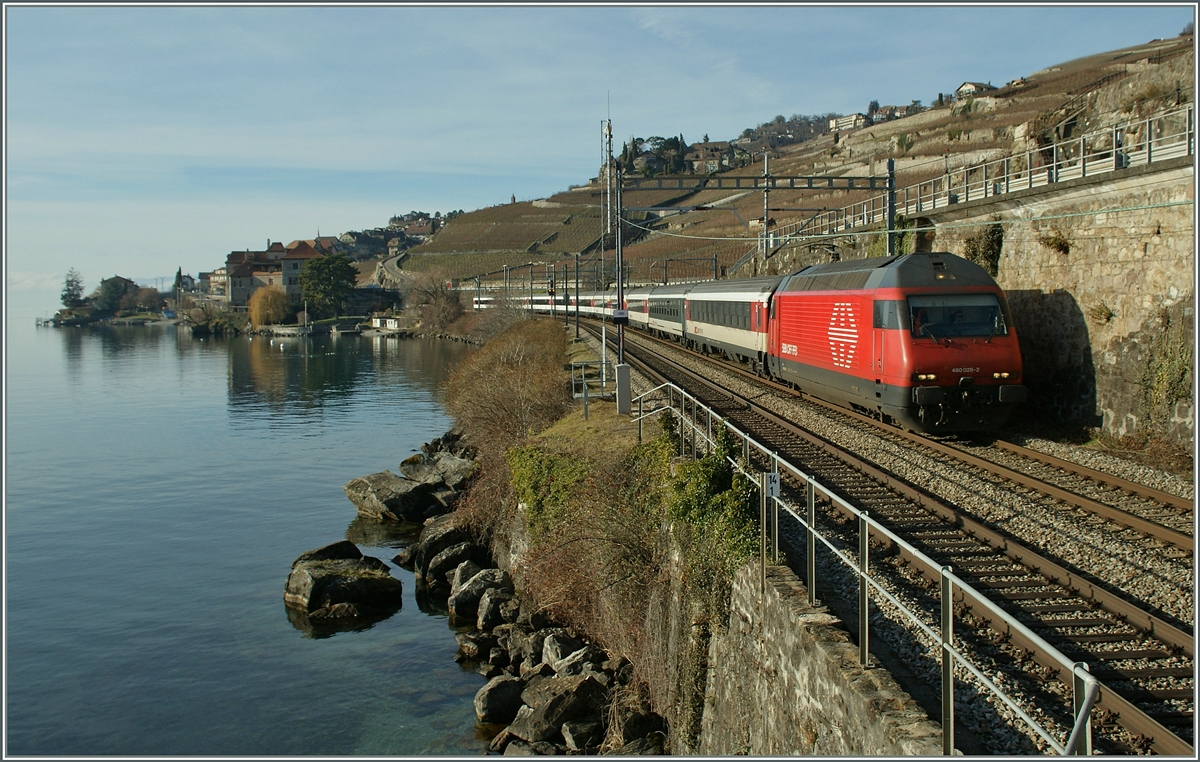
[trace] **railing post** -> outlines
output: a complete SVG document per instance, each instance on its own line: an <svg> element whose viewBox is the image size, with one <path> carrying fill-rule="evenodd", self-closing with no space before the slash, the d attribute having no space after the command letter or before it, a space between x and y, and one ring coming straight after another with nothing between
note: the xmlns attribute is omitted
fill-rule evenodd
<svg viewBox="0 0 1200 762"><path fill-rule="evenodd" d="M706 408L707 421L706 426L706 454L712 453L712 412L711 408Z"/></svg>
<svg viewBox="0 0 1200 762"><path fill-rule="evenodd" d="M643 404L644 400L639 396L638 405L638 439L639 445L643 440Z"/></svg>
<svg viewBox="0 0 1200 762"><path fill-rule="evenodd" d="M584 419L589 420L589 402L588 387L585 376L583 387L583 405Z"/></svg>
<svg viewBox="0 0 1200 762"><path fill-rule="evenodd" d="M1145 121L1145 125L1144 129L1146 148L1146 165L1150 164L1152 161L1152 148L1153 136L1151 130L1151 123L1149 117Z"/></svg>
<svg viewBox="0 0 1200 762"><path fill-rule="evenodd" d="M779 553L780 546L779 539L779 501L777 499L772 502L772 537L773 563L778 565L780 560ZM772 455L772 471L776 480L776 488L778 489L781 480L779 468L779 461L777 453Z"/></svg>
<svg viewBox="0 0 1200 762"><path fill-rule="evenodd" d="M1079 669L1088 671L1088 665L1083 662L1075 662L1073 673L1073 714L1076 724L1080 722L1082 710L1085 708L1087 688L1087 683L1078 673ZM1088 718L1084 718L1085 725L1083 733L1074 750L1067 750L1071 753L1078 755L1091 755L1092 747L1090 709Z"/></svg>
<svg viewBox="0 0 1200 762"><path fill-rule="evenodd" d="M767 472L761 472L759 482L760 504L760 596L765 600L766 576L766 570L767 518L767 481L768 477Z"/></svg>
<svg viewBox="0 0 1200 762"><path fill-rule="evenodd" d="M1028 186L1031 190L1033 186L1033 176L1032 155L1032 151L1027 151L1026 158L1026 172L1028 179Z"/></svg>
<svg viewBox="0 0 1200 762"><path fill-rule="evenodd" d="M807 509L806 554L808 600L809 606L815 606L817 602L816 593L816 537L815 533L816 513L815 509L816 495L816 488L815 483L811 477L807 481L806 487Z"/></svg>
<svg viewBox="0 0 1200 762"><path fill-rule="evenodd" d="M1080 163L1081 177L1086 177L1086 164L1085 141L1085 136L1080 136Z"/></svg>
<svg viewBox="0 0 1200 762"><path fill-rule="evenodd" d="M1010 183L1011 179L1010 166L1010 157L1005 157L1004 160L1003 170L1004 174L1004 193L1007 194L1010 192Z"/></svg>
<svg viewBox="0 0 1200 762"><path fill-rule="evenodd" d="M943 755L954 756L954 697L953 658L951 652L953 637L953 584L948 575L952 570L948 565L941 568L941 668L942 675L941 720L943 735Z"/></svg>
<svg viewBox="0 0 1200 762"><path fill-rule="evenodd" d="M1194 126L1193 122L1194 114L1194 110L1190 105L1186 111L1186 128L1187 150L1187 155L1190 156L1194 154Z"/></svg>
<svg viewBox="0 0 1200 762"><path fill-rule="evenodd" d="M693 459L698 459L697 442L697 400L692 397L691 414L691 450Z"/></svg>
<svg viewBox="0 0 1200 762"><path fill-rule="evenodd" d="M859 641L860 663L864 668L869 667L870 660L869 653L869 586L868 582L869 560L869 526L866 510L859 514L858 524L859 536L859 568L860 574L859 597Z"/></svg>

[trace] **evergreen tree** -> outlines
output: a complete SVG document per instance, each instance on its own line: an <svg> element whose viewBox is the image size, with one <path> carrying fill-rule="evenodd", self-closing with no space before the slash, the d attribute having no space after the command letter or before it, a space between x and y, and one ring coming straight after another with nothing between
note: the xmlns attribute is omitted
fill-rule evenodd
<svg viewBox="0 0 1200 762"><path fill-rule="evenodd" d="M357 277L357 271L347 255L336 253L308 260L301 269L300 280L304 297L310 307L319 313L332 312L336 313L341 308L349 294L353 292Z"/></svg>
<svg viewBox="0 0 1200 762"><path fill-rule="evenodd" d="M64 286L61 295L62 304L67 308L75 308L84 304L83 293L83 283L81 274L72 267L68 272L64 281Z"/></svg>

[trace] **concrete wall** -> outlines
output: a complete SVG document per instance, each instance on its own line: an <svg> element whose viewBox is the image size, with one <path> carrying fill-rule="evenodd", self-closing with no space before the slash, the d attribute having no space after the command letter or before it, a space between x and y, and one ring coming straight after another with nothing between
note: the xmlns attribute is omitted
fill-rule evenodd
<svg viewBox="0 0 1200 762"><path fill-rule="evenodd" d="M709 673L702 730L697 753L704 755L773 755L932 756L941 755L941 731L883 669L860 667L857 646L852 644L842 622L821 607L809 608L803 584L785 567L769 567L765 595L761 595L758 563L752 563L740 570L734 584L728 630L712 636L709 653Z"/></svg>
<svg viewBox="0 0 1200 762"><path fill-rule="evenodd" d="M966 239L994 220L1000 220L1005 236L996 279L1008 294L1020 338L1031 393L1031 412L1096 427L1115 435L1159 434L1190 448L1194 438L1192 394L1195 257L1193 170L1190 158L1122 171L1105 178L1066 181L1052 191L1028 191L993 200L957 205L928 218L938 229L926 246L962 255ZM1068 243L1065 253L1046 244L1053 236Z"/></svg>

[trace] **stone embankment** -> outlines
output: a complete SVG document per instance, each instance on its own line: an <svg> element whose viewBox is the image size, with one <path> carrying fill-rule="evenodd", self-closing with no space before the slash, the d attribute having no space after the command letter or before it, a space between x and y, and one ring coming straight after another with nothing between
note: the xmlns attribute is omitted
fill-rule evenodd
<svg viewBox="0 0 1200 762"><path fill-rule="evenodd" d="M424 588L430 598L446 595L446 608L459 645L458 661L476 668L488 681L477 694L473 703L480 729L494 734L489 749L507 755L529 755L606 752L627 755L662 753L667 733L666 721L644 704L612 704L614 692L629 682L633 666L627 661L614 659L572 629L555 626L517 595L508 573L494 566L486 550L473 544L466 529L456 524L456 515L450 514L428 520L417 543L401 552L393 562L413 571L419 589Z"/></svg>

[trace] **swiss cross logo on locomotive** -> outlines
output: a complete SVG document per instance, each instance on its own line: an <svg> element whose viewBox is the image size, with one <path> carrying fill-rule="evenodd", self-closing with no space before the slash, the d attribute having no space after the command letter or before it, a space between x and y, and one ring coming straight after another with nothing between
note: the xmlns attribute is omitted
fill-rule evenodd
<svg viewBox="0 0 1200 762"><path fill-rule="evenodd" d="M834 303L827 334L830 346L833 366L849 368L853 359L858 339L858 332L856 322L851 303Z"/></svg>

